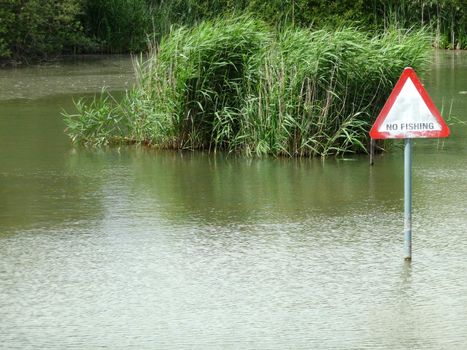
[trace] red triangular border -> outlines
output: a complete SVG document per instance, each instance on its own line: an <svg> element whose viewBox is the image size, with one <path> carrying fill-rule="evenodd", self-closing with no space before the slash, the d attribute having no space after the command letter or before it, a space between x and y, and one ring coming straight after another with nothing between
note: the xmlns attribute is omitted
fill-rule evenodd
<svg viewBox="0 0 467 350"><path fill-rule="evenodd" d="M448 137L450 133L450 130L420 81L412 68L405 68L384 106L378 116L370 131L370 137L374 139L403 138L437 138ZM409 135L402 134L392 135L387 132L378 132L379 128L386 118L388 114L405 84L408 78L410 78L429 110L441 126L441 130L437 131L411 131Z"/></svg>

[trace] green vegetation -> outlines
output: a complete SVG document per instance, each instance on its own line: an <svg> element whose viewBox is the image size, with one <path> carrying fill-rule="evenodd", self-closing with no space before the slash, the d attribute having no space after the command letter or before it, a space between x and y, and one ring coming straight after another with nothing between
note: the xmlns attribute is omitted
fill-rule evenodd
<svg viewBox="0 0 467 350"><path fill-rule="evenodd" d="M26 1L14 0L3 0L0 7L0 58L7 57L21 58L26 61L39 56L46 58L61 52L72 52L78 49L90 45L87 39L82 33L82 27L79 17L82 13L81 0L64 0L60 1L50 0L30 0Z"/></svg>
<svg viewBox="0 0 467 350"><path fill-rule="evenodd" d="M85 15L82 20L87 35L96 45L100 51L111 53L134 52L140 51L146 49L147 45L147 35L152 32L152 13L146 0L101 0L97 1L88 1L85 3L84 10Z"/></svg>
<svg viewBox="0 0 467 350"><path fill-rule="evenodd" d="M136 60L137 85L118 103L106 92L89 104L82 101L75 103L79 113L65 116L69 134L74 141L92 145L119 143L143 143L162 148L218 150L261 155L265 154L295 156L340 154L346 152L365 151L369 127L404 67L411 66L420 70L426 61L429 50L429 38L423 30L411 34L395 29L374 37L354 28L343 28L335 31L323 30L314 31L288 26L277 32L263 22L244 16L239 18L208 21L190 29L184 27L174 30L151 50L149 58Z"/></svg>
<svg viewBox="0 0 467 350"><path fill-rule="evenodd" d="M429 27L436 39L434 45L445 48L467 48L467 0L313 0L268 0L170 0L153 0L151 4L157 14L162 12L165 22L191 25L197 21L215 16L224 13L250 13L272 24L282 24L287 23L307 27L340 26L344 24L352 24L372 30L382 30L392 27L400 28Z"/></svg>
<svg viewBox="0 0 467 350"><path fill-rule="evenodd" d="M2 0L0 7L0 58L17 60L26 62L50 58L59 54L92 53L100 52L115 53L140 51L146 49L147 35L152 32L152 12L147 0Z"/></svg>
<svg viewBox="0 0 467 350"><path fill-rule="evenodd" d="M104 52L109 53L137 52L146 50L147 36L158 41L164 35L170 32L172 26L192 26L204 20L212 19L226 14L235 15L247 13L274 26L283 27L289 25L317 29L330 27L338 28L344 25L353 26L376 33L393 28L405 29L412 28L426 28L432 33L434 46L444 48L467 48L467 0L288 0L79 0L0 0L0 58L27 61L46 58L59 54Z"/></svg>

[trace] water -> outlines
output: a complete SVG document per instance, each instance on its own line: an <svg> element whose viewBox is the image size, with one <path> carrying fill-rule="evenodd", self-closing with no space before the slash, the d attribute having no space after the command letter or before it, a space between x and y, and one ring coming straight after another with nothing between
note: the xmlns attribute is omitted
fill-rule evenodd
<svg viewBox="0 0 467 350"><path fill-rule="evenodd" d="M414 261L410 264L403 262L403 165L401 149L377 157L375 167L369 167L365 156L326 160L306 159L248 159L198 153L161 152L135 147L91 150L73 146L64 134L60 111L72 108L72 98L99 90L103 83L118 91L132 84L130 60L123 58L104 58L37 68L0 71L0 348L11 349L327 349L409 349L463 349L467 341L467 239L467 182L463 173L467 166L467 130L460 124L452 126L452 137L442 144L432 140L417 140L414 149ZM467 95L458 92L467 90L467 53L437 52L432 70L421 79L438 106L450 107L452 115L466 121Z"/></svg>

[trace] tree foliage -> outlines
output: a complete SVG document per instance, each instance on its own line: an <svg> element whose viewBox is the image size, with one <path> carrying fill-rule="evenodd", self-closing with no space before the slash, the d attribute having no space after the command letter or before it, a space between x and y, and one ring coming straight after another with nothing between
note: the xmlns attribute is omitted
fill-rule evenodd
<svg viewBox="0 0 467 350"><path fill-rule="evenodd" d="M238 14L248 13L275 26L293 25L318 29L325 27L338 27L351 24L367 30L379 32L392 28L428 27L433 34L434 46L453 49L460 48L467 48L467 0L0 0L0 58L19 58L23 60L38 58L45 58L62 53L89 52L133 52L145 49L148 35L158 40L174 26L183 25L191 26L204 20L218 17L224 14Z"/></svg>
<svg viewBox="0 0 467 350"><path fill-rule="evenodd" d="M0 57L19 56L25 59L39 55L46 57L63 52L71 52L88 44L83 32L82 24L79 18L83 13L82 0L63 0L59 1L51 0L3 0L0 9Z"/></svg>
<svg viewBox="0 0 467 350"><path fill-rule="evenodd" d="M152 20L150 7L146 0L103 0L93 1L87 0L84 6L83 24L86 30L86 34L97 44L100 49L109 52L132 52L140 50L146 47L146 37L148 33L152 31Z"/></svg>

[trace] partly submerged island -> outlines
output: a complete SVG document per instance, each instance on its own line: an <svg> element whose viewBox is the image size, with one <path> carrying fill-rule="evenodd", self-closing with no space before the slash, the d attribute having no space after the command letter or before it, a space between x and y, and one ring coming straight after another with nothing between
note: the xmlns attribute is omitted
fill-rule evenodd
<svg viewBox="0 0 467 350"><path fill-rule="evenodd" d="M404 67L410 66L421 71L428 61L430 50L430 39L424 31L413 32L397 30L372 35L354 28L344 28L337 30L314 30L292 27L276 30L261 21L245 16L203 22L192 28L175 29L151 49L148 57L135 60L136 85L118 102L106 91L89 103L81 100L76 103L77 113L65 113L67 132L73 141L89 145L132 143L143 144L165 149L181 149L235 152L250 155L323 156L350 152L365 152L368 139L368 131Z"/></svg>

